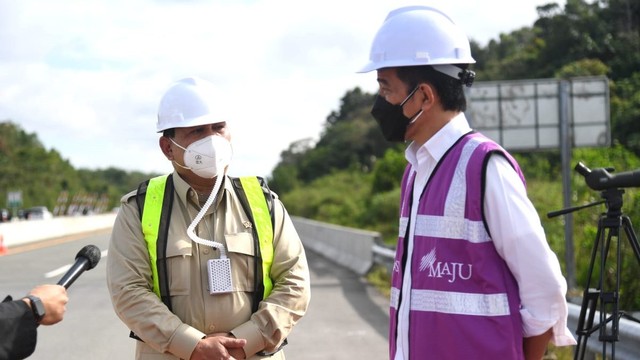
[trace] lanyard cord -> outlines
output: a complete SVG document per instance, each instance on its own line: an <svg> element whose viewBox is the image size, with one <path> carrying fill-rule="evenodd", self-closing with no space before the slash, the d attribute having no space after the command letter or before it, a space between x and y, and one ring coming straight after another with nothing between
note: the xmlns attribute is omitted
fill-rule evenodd
<svg viewBox="0 0 640 360"><path fill-rule="evenodd" d="M194 231L199 222L200 222L209 208L214 202L216 198L225 174L224 173L218 175L213 189L205 203L201 209L187 229L187 235L195 242L199 244L212 247L218 249L220 252L220 258L222 259L226 258L226 250L223 244L210 240L204 239L198 236Z"/></svg>

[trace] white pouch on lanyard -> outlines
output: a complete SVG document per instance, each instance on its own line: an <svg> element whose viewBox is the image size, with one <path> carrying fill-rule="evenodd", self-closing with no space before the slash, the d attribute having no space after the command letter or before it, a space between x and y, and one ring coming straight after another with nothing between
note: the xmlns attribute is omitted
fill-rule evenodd
<svg viewBox="0 0 640 360"><path fill-rule="evenodd" d="M222 258L218 259L212 259L208 260L207 265L208 273L209 293L211 294L230 293L233 289L231 271L231 264L229 258Z"/></svg>

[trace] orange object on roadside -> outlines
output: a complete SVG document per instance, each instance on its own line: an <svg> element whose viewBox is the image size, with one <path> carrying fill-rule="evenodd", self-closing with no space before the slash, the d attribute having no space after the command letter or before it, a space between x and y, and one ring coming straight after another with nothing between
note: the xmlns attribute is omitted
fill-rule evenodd
<svg viewBox="0 0 640 360"><path fill-rule="evenodd" d="M0 232L0 256L6 254L8 251L7 247L4 244L3 240L3 236Z"/></svg>

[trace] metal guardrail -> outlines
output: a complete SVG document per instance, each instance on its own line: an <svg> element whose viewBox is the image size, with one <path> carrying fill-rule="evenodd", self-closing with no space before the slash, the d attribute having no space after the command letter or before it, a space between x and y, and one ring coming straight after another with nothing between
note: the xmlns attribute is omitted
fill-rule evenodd
<svg viewBox="0 0 640 360"><path fill-rule="evenodd" d="M334 225L296 217L292 217L294 224L300 235L305 246L360 274L364 274L375 264L384 266L390 274L392 272L396 250L382 245L382 236L378 233ZM619 341L615 342L615 358L619 360L635 360L640 359L640 323L622 317L619 321ZM603 351L603 343L598 340L598 335L597 331L587 338L585 360L596 359L596 355L601 355ZM580 314L581 306L569 302L568 326L573 332L577 339L575 332ZM611 354L610 342L607 349L608 359ZM595 312L595 319L599 319L599 312Z"/></svg>
<svg viewBox="0 0 640 360"><path fill-rule="evenodd" d="M640 359L640 323L628 319L622 318L619 321L619 341L615 342L615 359L626 360L635 360ZM598 331L596 331L587 337L586 348L588 354L584 354L586 359L595 359L595 354L602 354L604 344L598 340ZM581 309L581 305L570 303L568 305L569 314L568 319L568 326L577 338L574 329L577 329ZM611 355L611 343L608 342L606 352L609 359ZM600 312L596 310L594 319L599 320ZM610 323L607 328L610 329ZM608 333L612 332L609 329ZM587 357L589 355L594 357Z"/></svg>

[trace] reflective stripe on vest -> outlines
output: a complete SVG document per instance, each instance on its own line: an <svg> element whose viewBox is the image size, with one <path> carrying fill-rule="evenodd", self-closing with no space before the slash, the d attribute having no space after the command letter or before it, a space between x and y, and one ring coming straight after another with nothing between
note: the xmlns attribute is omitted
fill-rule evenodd
<svg viewBox="0 0 640 360"><path fill-rule="evenodd" d="M268 296L273 288L272 281L269 276L273 258L273 229L269 209L263 191L257 178L252 176L240 178L243 190L248 200L256 232L262 258L262 266L264 293L264 299ZM141 224L150 259L153 281L153 292L161 298L157 259L157 246L164 194L168 174L150 179L145 196L145 201Z"/></svg>
<svg viewBox="0 0 640 360"><path fill-rule="evenodd" d="M270 276L270 271L273 260L274 253L273 248L273 230L270 213L268 207L265 196L257 178L252 175L247 177L240 177L241 184L247 198L258 237L259 244L262 260L262 278L264 289L264 294L263 299L268 297L273 287Z"/></svg>
<svg viewBox="0 0 640 360"><path fill-rule="evenodd" d="M160 291L157 261L157 248L156 248L160 223L164 193L166 182L168 175L164 175L150 179L145 196L145 202L143 215L141 221L142 229L149 253L153 282L153 290L159 298L161 296Z"/></svg>

